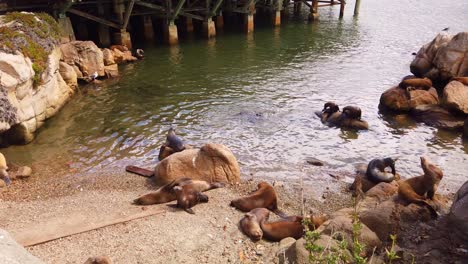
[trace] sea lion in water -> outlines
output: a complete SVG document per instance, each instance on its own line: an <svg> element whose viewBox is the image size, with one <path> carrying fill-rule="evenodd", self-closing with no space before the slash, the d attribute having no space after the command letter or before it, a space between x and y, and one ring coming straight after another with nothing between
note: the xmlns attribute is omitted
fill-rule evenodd
<svg viewBox="0 0 468 264"><path fill-rule="evenodd" d="M180 186L175 186L173 189L176 195L177 199L177 203L176 207L180 208L187 212L191 214L195 214L193 210L191 208L199 203L205 203L209 200L208 196L197 190L198 189L194 187L194 185L189 184L187 185Z"/></svg>
<svg viewBox="0 0 468 264"><path fill-rule="evenodd" d="M413 89L418 89L429 90L432 86L432 81L428 78L419 78L413 77L415 78L405 78L400 82L398 86L403 89L405 89L407 90L408 88Z"/></svg>
<svg viewBox="0 0 468 264"><path fill-rule="evenodd" d="M316 112L316 115L320 118L323 123L328 122L334 123L335 122L340 119L341 115L341 112L339 111L339 107L336 103L332 102L329 102L325 103L323 108L321 112Z"/></svg>
<svg viewBox="0 0 468 264"><path fill-rule="evenodd" d="M6 160L3 154L1 152L0 155L0 179L4 180L7 186L11 184L11 180L10 180L8 172L7 173L8 168Z"/></svg>
<svg viewBox="0 0 468 264"><path fill-rule="evenodd" d="M374 159L370 161L367 167L366 173L367 179L375 183L383 182L387 182L387 183L391 182L395 179L396 171L395 167L395 163L397 159L387 158L383 158L385 159ZM392 168L391 169L391 173L384 171L388 167Z"/></svg>
<svg viewBox="0 0 468 264"><path fill-rule="evenodd" d="M345 108L344 106L340 119L336 121L336 125L343 128L349 128L361 130L367 130L368 128L368 124L365 120L361 120L361 110L359 107L353 106L346 106Z"/></svg>
<svg viewBox="0 0 468 264"><path fill-rule="evenodd" d="M343 115L347 117L348 118L359 120L361 120L361 118L362 112L360 108L356 106L347 106L343 108Z"/></svg>
<svg viewBox="0 0 468 264"><path fill-rule="evenodd" d="M425 174L415 177L399 182L398 194L400 198L409 203L414 203L423 205L427 206L433 215L433 216L437 217L438 213L428 201L427 199L432 200L440 182L443 177L443 173L440 168L428 162L426 158L421 157L421 166Z"/></svg>
<svg viewBox="0 0 468 264"><path fill-rule="evenodd" d="M199 180L193 180L189 178L178 178L165 185L164 185L154 192L149 193L142 196L134 200L133 202L138 205L148 205L166 203L172 201L177 200L177 194L173 187L179 186L183 187L188 185L187 189L191 191L195 191L202 192L207 191L213 189L224 187L224 184L219 182L209 183L205 181Z"/></svg>
<svg viewBox="0 0 468 264"><path fill-rule="evenodd" d="M264 208L256 208L245 214L243 218L240 221L240 227L243 232L250 238L254 241L256 241L260 240L263 236L263 232L260 226L260 223L264 221L268 220L270 211L268 209Z"/></svg>
<svg viewBox="0 0 468 264"><path fill-rule="evenodd" d="M263 237L268 240L277 242L287 237L292 237L296 239L301 238L304 234L304 228L303 217L299 216L294 216L286 218L288 219L269 223L267 223L266 220L260 223L263 233ZM313 216L309 217L309 224L308 228L311 230L315 230L317 228L328 219L328 215L323 215L319 216Z"/></svg>
<svg viewBox="0 0 468 264"><path fill-rule="evenodd" d="M277 197L275 189L271 185L263 181L258 184L256 191L245 197L239 198L231 201L230 205L244 212L248 212L256 208L266 208L270 210L276 214L282 217L286 217L286 215L278 209L277 204Z"/></svg>

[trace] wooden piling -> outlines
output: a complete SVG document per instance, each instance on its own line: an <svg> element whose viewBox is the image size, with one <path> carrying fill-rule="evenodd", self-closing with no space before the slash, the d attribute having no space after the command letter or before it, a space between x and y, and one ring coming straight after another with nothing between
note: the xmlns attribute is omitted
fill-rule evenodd
<svg viewBox="0 0 468 264"><path fill-rule="evenodd" d="M340 3L340 13L339 18L343 18L344 14L344 11L346 3L344 0L341 0Z"/></svg>
<svg viewBox="0 0 468 264"><path fill-rule="evenodd" d="M318 0L312 0L312 3L310 9L309 19L310 21L314 21L318 20L319 16L318 11Z"/></svg>
<svg viewBox="0 0 468 264"><path fill-rule="evenodd" d="M144 33L144 38L151 41L154 40L154 31L152 17L149 15L144 15L146 16L142 16Z"/></svg>
<svg viewBox="0 0 468 264"><path fill-rule="evenodd" d="M354 16L357 16L359 14L360 4L360 0L356 0L355 5L354 12Z"/></svg>
<svg viewBox="0 0 468 264"><path fill-rule="evenodd" d="M210 19L203 21L203 33L206 38L208 38L208 39L216 36L216 30L214 21L210 18Z"/></svg>

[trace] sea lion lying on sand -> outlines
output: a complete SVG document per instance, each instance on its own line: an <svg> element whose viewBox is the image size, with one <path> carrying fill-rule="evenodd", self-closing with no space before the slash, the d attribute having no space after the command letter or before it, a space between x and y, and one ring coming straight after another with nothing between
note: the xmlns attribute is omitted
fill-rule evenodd
<svg viewBox="0 0 468 264"><path fill-rule="evenodd" d="M245 197L239 198L231 201L230 205L234 207L243 212L248 212L256 208L266 208L272 211L276 214L282 217L286 217L286 214L279 210L277 206L277 197L275 189L271 185L266 182L262 181L258 185L257 189L249 195Z"/></svg>
<svg viewBox="0 0 468 264"><path fill-rule="evenodd" d="M207 191L213 189L224 187L224 183L215 182L213 183L209 183L205 181L199 180L193 180L189 178L178 178L169 183L164 185L154 192L149 193L142 196L134 200L133 202L138 205L148 205L165 203L176 200L178 199L177 192L173 189L177 186L183 187L182 194L185 189L191 196L193 192L202 192Z"/></svg>
<svg viewBox="0 0 468 264"><path fill-rule="evenodd" d="M189 184L190 185L176 186L173 189L176 194L177 199L177 203L176 207L182 209L187 212L191 214L194 214L194 212L191 208L199 203L207 203L209 199L208 196L197 190L193 185Z"/></svg>
<svg viewBox="0 0 468 264"><path fill-rule="evenodd" d="M443 173L440 168L428 162L426 158L421 157L421 166L424 172L424 175L416 177L411 178L403 181L399 181L399 185L398 194L400 198L409 203L414 203L426 206L430 210L434 217L437 217L438 213L430 203L433 199L436 191L440 182L443 177Z"/></svg>
<svg viewBox="0 0 468 264"><path fill-rule="evenodd" d="M263 238L263 232L260 226L260 222L268 220L270 211L268 209L264 208L256 208L245 214L243 218L240 221L240 227L244 234L246 235L254 241L257 241Z"/></svg>
<svg viewBox="0 0 468 264"><path fill-rule="evenodd" d="M301 238L304 234L304 228L303 217L299 216L291 216L284 220L268 223L267 224L266 220L259 222L263 232L263 237L268 240L277 242L287 237L292 237L296 239ZM328 220L328 215L321 215L319 216L314 216L308 217L309 222L307 227L311 230L315 230L317 228L327 220Z"/></svg>

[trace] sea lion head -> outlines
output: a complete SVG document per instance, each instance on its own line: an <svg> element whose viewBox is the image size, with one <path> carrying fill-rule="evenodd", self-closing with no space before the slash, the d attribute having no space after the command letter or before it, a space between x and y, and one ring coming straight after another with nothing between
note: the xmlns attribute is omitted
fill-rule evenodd
<svg viewBox="0 0 468 264"><path fill-rule="evenodd" d="M421 162L421 166L424 172L424 174L428 176L435 181L440 181L443 177L443 173L441 169L436 166L432 164L424 157L420 157Z"/></svg>
<svg viewBox="0 0 468 264"><path fill-rule="evenodd" d="M338 105L333 102L328 102L324 104L324 107L322 111L324 113L330 113L328 114L334 113L339 111L339 109Z"/></svg>
<svg viewBox="0 0 468 264"><path fill-rule="evenodd" d="M391 168L393 176L394 175L396 174L395 163L398 159L396 158L397 159L388 158L384 158L383 160L385 165Z"/></svg>
<svg viewBox="0 0 468 264"><path fill-rule="evenodd" d="M240 223L242 231L254 241L259 241L263 236L263 232L260 226L259 221L257 217L254 213L248 212L250 213L246 213Z"/></svg>
<svg viewBox="0 0 468 264"><path fill-rule="evenodd" d="M343 108L343 117L360 120L361 118L362 113L360 108L355 106L347 106Z"/></svg>

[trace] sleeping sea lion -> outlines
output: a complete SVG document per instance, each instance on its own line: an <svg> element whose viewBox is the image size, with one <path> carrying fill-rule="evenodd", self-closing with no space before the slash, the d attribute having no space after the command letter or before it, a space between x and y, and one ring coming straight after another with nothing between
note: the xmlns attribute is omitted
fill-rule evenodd
<svg viewBox="0 0 468 264"><path fill-rule="evenodd" d="M299 216L292 216L284 220L268 223L267 224L266 220L260 223L263 233L263 237L268 240L277 242L287 237L292 237L298 239L302 237L305 233L303 222L303 217ZM309 223L308 230L314 230L322 224L328 219L328 215L323 215L319 216L313 216L309 217Z"/></svg>
<svg viewBox="0 0 468 264"><path fill-rule="evenodd" d="M258 184L257 190L245 197L239 198L231 201L230 205L244 212L248 212L256 208L266 208L270 210L281 217L285 217L286 215L278 209L277 204L277 197L275 189L271 185L263 181Z"/></svg>
<svg viewBox="0 0 468 264"><path fill-rule="evenodd" d="M199 203L207 203L209 199L208 196L197 190L198 189L194 187L194 185L189 184L187 185L180 186L175 186L173 189L176 195L177 199L177 203L176 207L180 208L187 212L191 214L195 214L193 210L191 208Z"/></svg>
<svg viewBox="0 0 468 264"><path fill-rule="evenodd" d="M367 130L368 128L368 124L365 120L361 120L361 110L359 107L353 106L347 106L343 108L343 112L339 120L337 120L336 125L343 128L349 128L361 130Z"/></svg>
<svg viewBox="0 0 468 264"><path fill-rule="evenodd" d="M410 78L404 79L399 83L399 87L403 89L409 89L407 88L414 89L418 89L429 90L432 86L432 81L428 78L418 78L414 77L416 78Z"/></svg>
<svg viewBox="0 0 468 264"><path fill-rule="evenodd" d="M8 172L7 173L8 168L6 160L3 154L1 152L0 155L0 179L4 180L7 186L11 184L11 180L10 180Z"/></svg>
<svg viewBox="0 0 468 264"><path fill-rule="evenodd" d="M133 202L138 205L148 205L166 203L172 201L177 200L177 195L173 187L180 186L189 186L189 191L195 191L202 192L218 188L224 187L224 184L219 182L209 183L205 181L199 180L193 180L189 178L178 178L169 183L164 185L154 192L149 193L142 196L134 200Z"/></svg>
<svg viewBox="0 0 468 264"><path fill-rule="evenodd" d="M383 158L385 159L374 159L370 161L367 167L366 173L367 179L368 179L375 183L384 182L388 182L386 183L392 182L395 178L396 172L395 167L395 163L397 159L387 158ZM385 171L386 167L390 167L391 171L391 173Z"/></svg>
<svg viewBox="0 0 468 264"><path fill-rule="evenodd" d="M240 227L244 234L246 235L254 241L256 241L260 240L263 236L263 232L260 226L260 223L264 221L268 220L270 211L268 209L264 208L256 208L245 214L243 218L240 221Z"/></svg>
<svg viewBox="0 0 468 264"><path fill-rule="evenodd" d="M423 205L427 207L436 218L438 213L429 202L432 200L440 182L443 177L443 173L440 168L428 162L426 158L421 157L421 166L424 172L424 175L419 176L408 179L403 181L399 181L398 196L408 203L414 203Z"/></svg>

